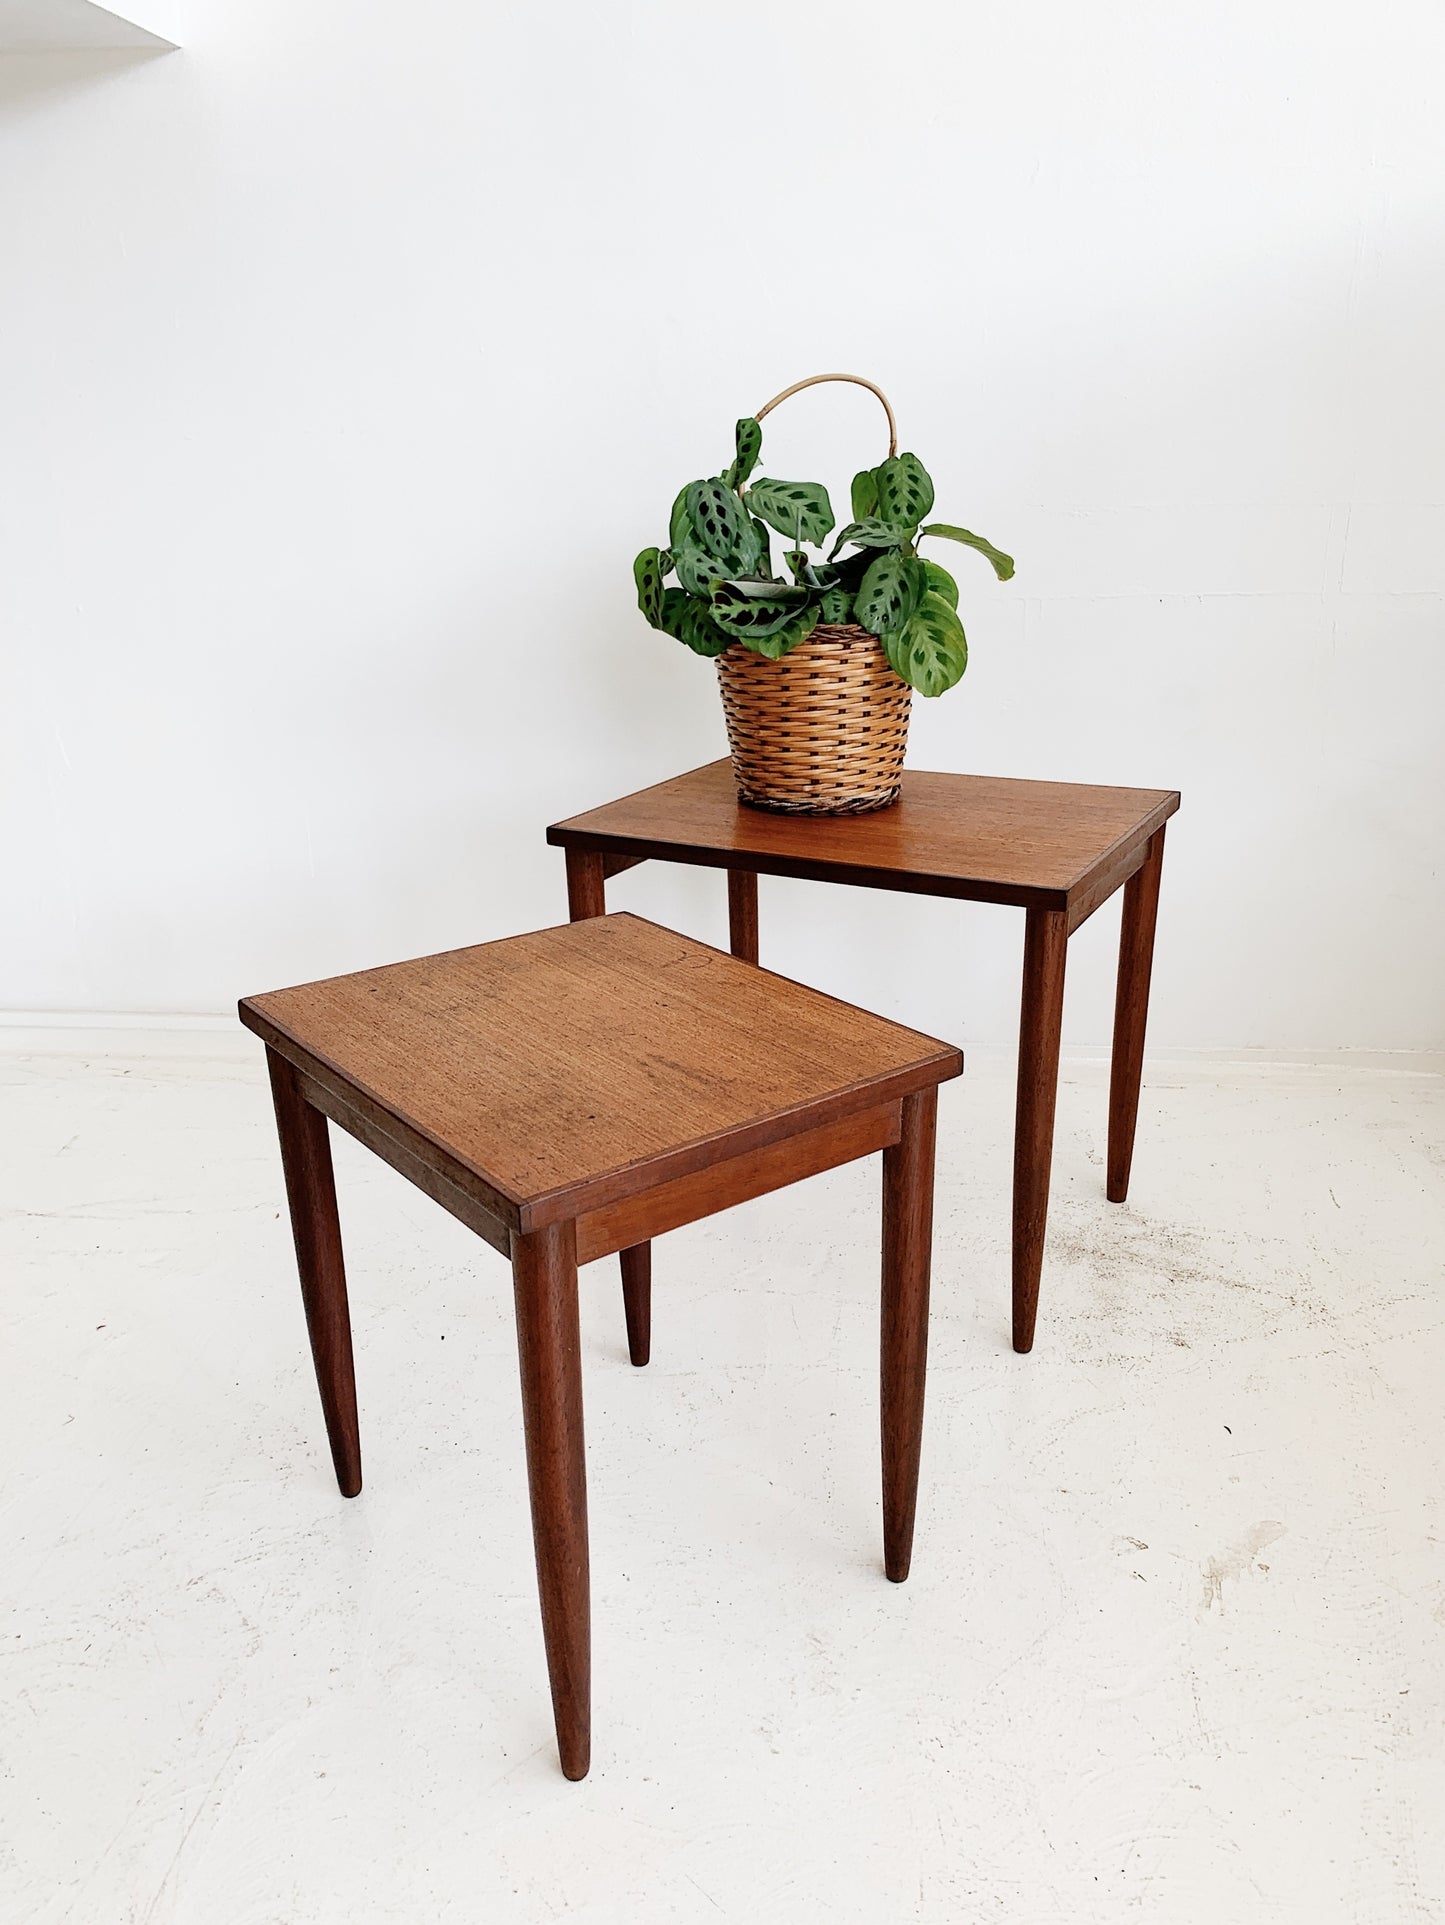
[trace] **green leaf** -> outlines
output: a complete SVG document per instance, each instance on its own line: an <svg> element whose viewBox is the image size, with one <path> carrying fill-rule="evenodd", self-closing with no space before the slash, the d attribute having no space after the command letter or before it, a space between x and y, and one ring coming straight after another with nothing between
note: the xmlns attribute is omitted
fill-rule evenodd
<svg viewBox="0 0 1445 1925"><path fill-rule="evenodd" d="M745 528L737 559L738 565L737 572L742 575L767 576L770 568L770 537L764 524L757 519L745 518Z"/></svg>
<svg viewBox="0 0 1445 1925"><path fill-rule="evenodd" d="M715 656L723 652L730 643L730 638L711 621L709 603L697 599L678 588L669 588L664 593L661 627L663 631L702 656Z"/></svg>
<svg viewBox="0 0 1445 1925"><path fill-rule="evenodd" d="M906 629L900 629L884 635L879 638L893 672L907 683Z"/></svg>
<svg viewBox="0 0 1445 1925"><path fill-rule="evenodd" d="M822 592L836 585L839 569L827 563L814 563L804 551L797 549L785 551L784 559L797 584Z"/></svg>
<svg viewBox="0 0 1445 1925"><path fill-rule="evenodd" d="M711 601L711 617L718 626L739 639L772 635L797 618L800 611L812 599L808 590L780 583L725 580L715 584Z"/></svg>
<svg viewBox="0 0 1445 1925"><path fill-rule="evenodd" d="M958 606L959 593L956 581L944 568L930 560L924 558L922 565L925 574L927 589L937 594L956 610Z"/></svg>
<svg viewBox="0 0 1445 1925"><path fill-rule="evenodd" d="M682 617L679 639L697 654L708 658L720 655L731 643L731 638L712 621L709 604L687 596L687 605Z"/></svg>
<svg viewBox="0 0 1445 1925"><path fill-rule="evenodd" d="M866 517L848 524L836 537L829 559L835 558L843 546L850 542L869 547L890 550L902 546L909 538L910 530L877 517Z"/></svg>
<svg viewBox="0 0 1445 1925"><path fill-rule="evenodd" d="M920 534L941 536L973 548L984 555L991 563L999 580L1003 581L1014 577L1015 567L1013 558L999 550L982 537L960 527L943 523L931 523L921 529Z"/></svg>
<svg viewBox="0 0 1445 1925"><path fill-rule="evenodd" d="M660 619L655 625L675 639L682 639L683 623L687 607L695 605L694 601L682 588L668 588L662 593Z"/></svg>
<svg viewBox="0 0 1445 1925"><path fill-rule="evenodd" d="M753 529L736 494L719 477L692 482L686 492L686 506L696 545L727 565L721 572L727 574L735 573L742 564L744 553L754 539Z"/></svg>
<svg viewBox="0 0 1445 1925"><path fill-rule="evenodd" d="M851 509L856 522L878 515L879 509L877 469L866 469L855 475L851 487Z"/></svg>
<svg viewBox="0 0 1445 1925"><path fill-rule="evenodd" d="M769 659L779 659L808 638L818 622L818 609L810 605L783 627L765 636L753 634L742 637L743 645L754 652Z"/></svg>
<svg viewBox="0 0 1445 1925"><path fill-rule="evenodd" d="M690 595L709 598L714 582L726 578L730 571L727 563L691 544L678 549L675 558L675 568L681 585Z"/></svg>
<svg viewBox="0 0 1445 1925"><path fill-rule="evenodd" d="M923 599L927 585L922 565L916 557L886 553L870 565L858 590L855 603L855 618L860 626L880 636L900 628L906 624Z"/></svg>
<svg viewBox="0 0 1445 1925"><path fill-rule="evenodd" d="M676 497L671 511L669 530L669 545L674 551L690 544L695 545L691 521L687 508L688 484L681 489Z"/></svg>
<svg viewBox="0 0 1445 1925"><path fill-rule="evenodd" d="M876 469L878 496L878 514L884 519L914 529L934 505L934 487L931 479L916 455L905 453L887 460Z"/></svg>
<svg viewBox="0 0 1445 1925"><path fill-rule="evenodd" d="M955 611L938 595L928 591L904 628L885 639L885 646L896 672L925 697L937 697L956 684L967 668L968 652L964 632Z"/></svg>
<svg viewBox="0 0 1445 1925"><path fill-rule="evenodd" d="M847 588L837 587L827 591L823 596L820 606L820 621L832 624L847 624L852 622L854 616L853 595Z"/></svg>
<svg viewBox="0 0 1445 1925"><path fill-rule="evenodd" d="M639 609L654 628L663 628L663 580L668 568L663 565L662 552L654 546L640 552L634 563L634 575ZM669 555L668 566L672 563Z"/></svg>
<svg viewBox="0 0 1445 1925"><path fill-rule="evenodd" d="M822 484L807 482L786 482L761 477L748 489L745 500L749 509L787 537L820 545L834 526L834 516L826 489Z"/></svg>
<svg viewBox="0 0 1445 1925"><path fill-rule="evenodd" d="M776 578L760 578L747 577L725 579L717 586L728 591L727 600L775 600L801 606L808 597L808 589L804 586L789 583ZM715 592L712 600L718 600Z"/></svg>
<svg viewBox="0 0 1445 1925"><path fill-rule="evenodd" d="M755 418L747 417L737 421L735 431L736 458L726 474L727 486L736 491L745 483L755 467L761 452L762 434L760 424Z"/></svg>

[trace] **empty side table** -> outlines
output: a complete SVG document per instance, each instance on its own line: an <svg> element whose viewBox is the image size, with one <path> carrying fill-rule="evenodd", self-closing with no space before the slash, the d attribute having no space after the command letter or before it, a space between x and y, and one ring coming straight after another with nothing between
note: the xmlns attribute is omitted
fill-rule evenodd
<svg viewBox="0 0 1445 1925"><path fill-rule="evenodd" d="M327 1124L336 1121L512 1262L527 1460L543 1630L562 1771L576 1780L590 1761L590 1597L576 1267L825 1169L883 1152L881 1397L885 1572L897 1582L908 1575L915 1512L925 1376L937 1084L961 1072L959 1051L629 915L616 915L245 999L240 1019L265 1041L307 1323L336 1474L343 1495L359 1493L361 1474L351 1332Z"/></svg>
<svg viewBox="0 0 1445 1925"><path fill-rule="evenodd" d="M735 956L758 961L757 876L761 873L1019 906L1026 911L1013 1185L1012 1323L1014 1349L1030 1351L1034 1338L1049 1191L1067 941L1073 932L1121 886L1124 900L1110 1089L1107 1194L1112 1202L1127 1196L1137 1115L1165 823L1180 805L1177 792L906 771L899 802L884 810L855 816L807 817L767 812L738 803L730 765L724 759L554 825L546 838L565 849L570 912L575 919L604 913L606 879L650 858L720 868L728 872L731 945ZM624 1257L624 1287L646 1276L646 1251Z"/></svg>

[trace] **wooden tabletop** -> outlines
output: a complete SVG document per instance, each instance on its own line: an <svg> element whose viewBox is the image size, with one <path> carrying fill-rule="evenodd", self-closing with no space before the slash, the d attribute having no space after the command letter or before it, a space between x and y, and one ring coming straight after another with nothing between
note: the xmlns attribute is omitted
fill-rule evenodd
<svg viewBox="0 0 1445 1925"><path fill-rule="evenodd" d="M241 1021L363 1119L511 1226L525 1233L957 1076L963 1063L959 1050L627 914L617 914L249 998L240 1003Z"/></svg>
<svg viewBox="0 0 1445 1925"><path fill-rule="evenodd" d="M900 800L888 809L856 816L789 816L742 806L737 799L729 762L723 759L555 825L546 831L549 843L643 859L652 858L1067 911L1079 921L1136 866L1150 837L1180 805L1178 792L906 771Z"/></svg>

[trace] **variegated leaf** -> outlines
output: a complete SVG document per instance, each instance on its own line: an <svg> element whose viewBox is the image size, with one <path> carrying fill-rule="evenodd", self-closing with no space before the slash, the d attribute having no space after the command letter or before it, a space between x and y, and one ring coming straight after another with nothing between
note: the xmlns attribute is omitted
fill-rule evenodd
<svg viewBox="0 0 1445 1925"><path fill-rule="evenodd" d="M752 601L774 599L800 606L809 593L805 587L776 578L737 577L726 579L719 585L728 591L728 599Z"/></svg>
<svg viewBox="0 0 1445 1925"><path fill-rule="evenodd" d="M889 550L902 546L908 539L909 530L877 517L865 517L849 524L839 531L830 554L830 560L836 557L843 546L851 542L861 546Z"/></svg>
<svg viewBox="0 0 1445 1925"><path fill-rule="evenodd" d="M779 659L808 638L818 622L818 608L810 605L785 625L767 635L750 634L741 638L744 646L769 659Z"/></svg>
<svg viewBox="0 0 1445 1925"><path fill-rule="evenodd" d="M956 610L958 606L959 593L956 581L948 572L938 564L925 558L922 563L926 579L927 589L937 594Z"/></svg>
<svg viewBox="0 0 1445 1925"><path fill-rule="evenodd" d="M837 587L827 591L822 598L820 606L820 620L830 624L848 624L854 620L854 597L847 588Z"/></svg>
<svg viewBox="0 0 1445 1925"><path fill-rule="evenodd" d="M925 697L937 697L955 685L966 670L968 658L966 638L956 613L939 595L928 592L903 629L888 639L896 645L887 652L897 672Z"/></svg>
<svg viewBox="0 0 1445 1925"><path fill-rule="evenodd" d="M807 482L787 482L761 477L747 491L745 498L748 508L789 539L821 544L834 526L834 516L826 489L822 484Z"/></svg>
<svg viewBox="0 0 1445 1925"><path fill-rule="evenodd" d="M855 602L855 618L860 626L877 635L886 635L907 623L925 595L926 583L922 565L916 557L889 554L881 556L871 564L858 590Z"/></svg>
<svg viewBox="0 0 1445 1925"><path fill-rule="evenodd" d="M714 582L725 578L729 572L728 564L692 545L679 548L675 556L675 568L682 587L691 595L708 598Z"/></svg>
<svg viewBox="0 0 1445 1925"><path fill-rule="evenodd" d="M679 639L697 654L707 657L719 656L731 643L732 638L714 623L708 603L687 596L687 607L683 612Z"/></svg>
<svg viewBox="0 0 1445 1925"><path fill-rule="evenodd" d="M743 551L753 538L749 521L736 494L731 491L721 477L692 482L686 492L686 506L696 544L727 566L723 573L733 573L741 564Z"/></svg>
<svg viewBox="0 0 1445 1925"><path fill-rule="evenodd" d="M667 571L662 562L662 551L653 546L640 552L634 563L634 574L639 609L654 628L663 627L663 579Z"/></svg>
<svg viewBox="0 0 1445 1925"><path fill-rule="evenodd" d="M683 626L687 607L699 605L682 588L672 587L663 591L660 619L656 626L675 639L682 640Z"/></svg>
<svg viewBox="0 0 1445 1925"><path fill-rule="evenodd" d="M876 471L878 498L877 512L882 519L914 529L934 505L934 488L931 479L916 455L905 453L885 460Z"/></svg>
<svg viewBox="0 0 1445 1925"><path fill-rule="evenodd" d="M687 503L690 483L679 491L671 511L669 529L669 545L675 551L690 544L695 545Z"/></svg>
<svg viewBox="0 0 1445 1925"><path fill-rule="evenodd" d="M810 599L808 591L785 584L748 581L726 580L716 583L711 600L711 616L718 626L740 639L770 636L795 619Z"/></svg>
<svg viewBox="0 0 1445 1925"><path fill-rule="evenodd" d="M762 434L760 424L755 418L747 417L736 422L735 436L736 456L726 476L727 486L736 491L741 488L753 471L761 452Z"/></svg>

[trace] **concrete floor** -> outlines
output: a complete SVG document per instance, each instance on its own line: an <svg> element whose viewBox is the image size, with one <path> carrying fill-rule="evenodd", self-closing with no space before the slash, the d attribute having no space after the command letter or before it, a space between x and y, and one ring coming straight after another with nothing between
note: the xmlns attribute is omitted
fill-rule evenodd
<svg viewBox="0 0 1445 1925"><path fill-rule="evenodd" d="M259 1050L230 1034L10 1034L1 1053L5 1280L0 1309L0 1918L8 1925L436 1925L437 1921L868 1920L1393 1925L1445 1915L1445 1559L1442 1555L1445 1080L1427 1059L1308 1064L1216 1059L1152 1064L1130 1206L1103 1201L1104 1067L1075 1059L1061 1089L1053 1221L1037 1352L1020 1360L1006 1344L1010 1062L981 1053L944 1093L930 1405L914 1576L899 1589L881 1577L876 1462L876 1164L854 1165L660 1244L653 1365L628 1368L613 1264L583 1273L594 1577L596 1763L581 1787L557 1772L533 1586L507 1273L497 1257L344 1138L337 1157L352 1280L368 1489L351 1505L336 1495L309 1371Z"/></svg>

